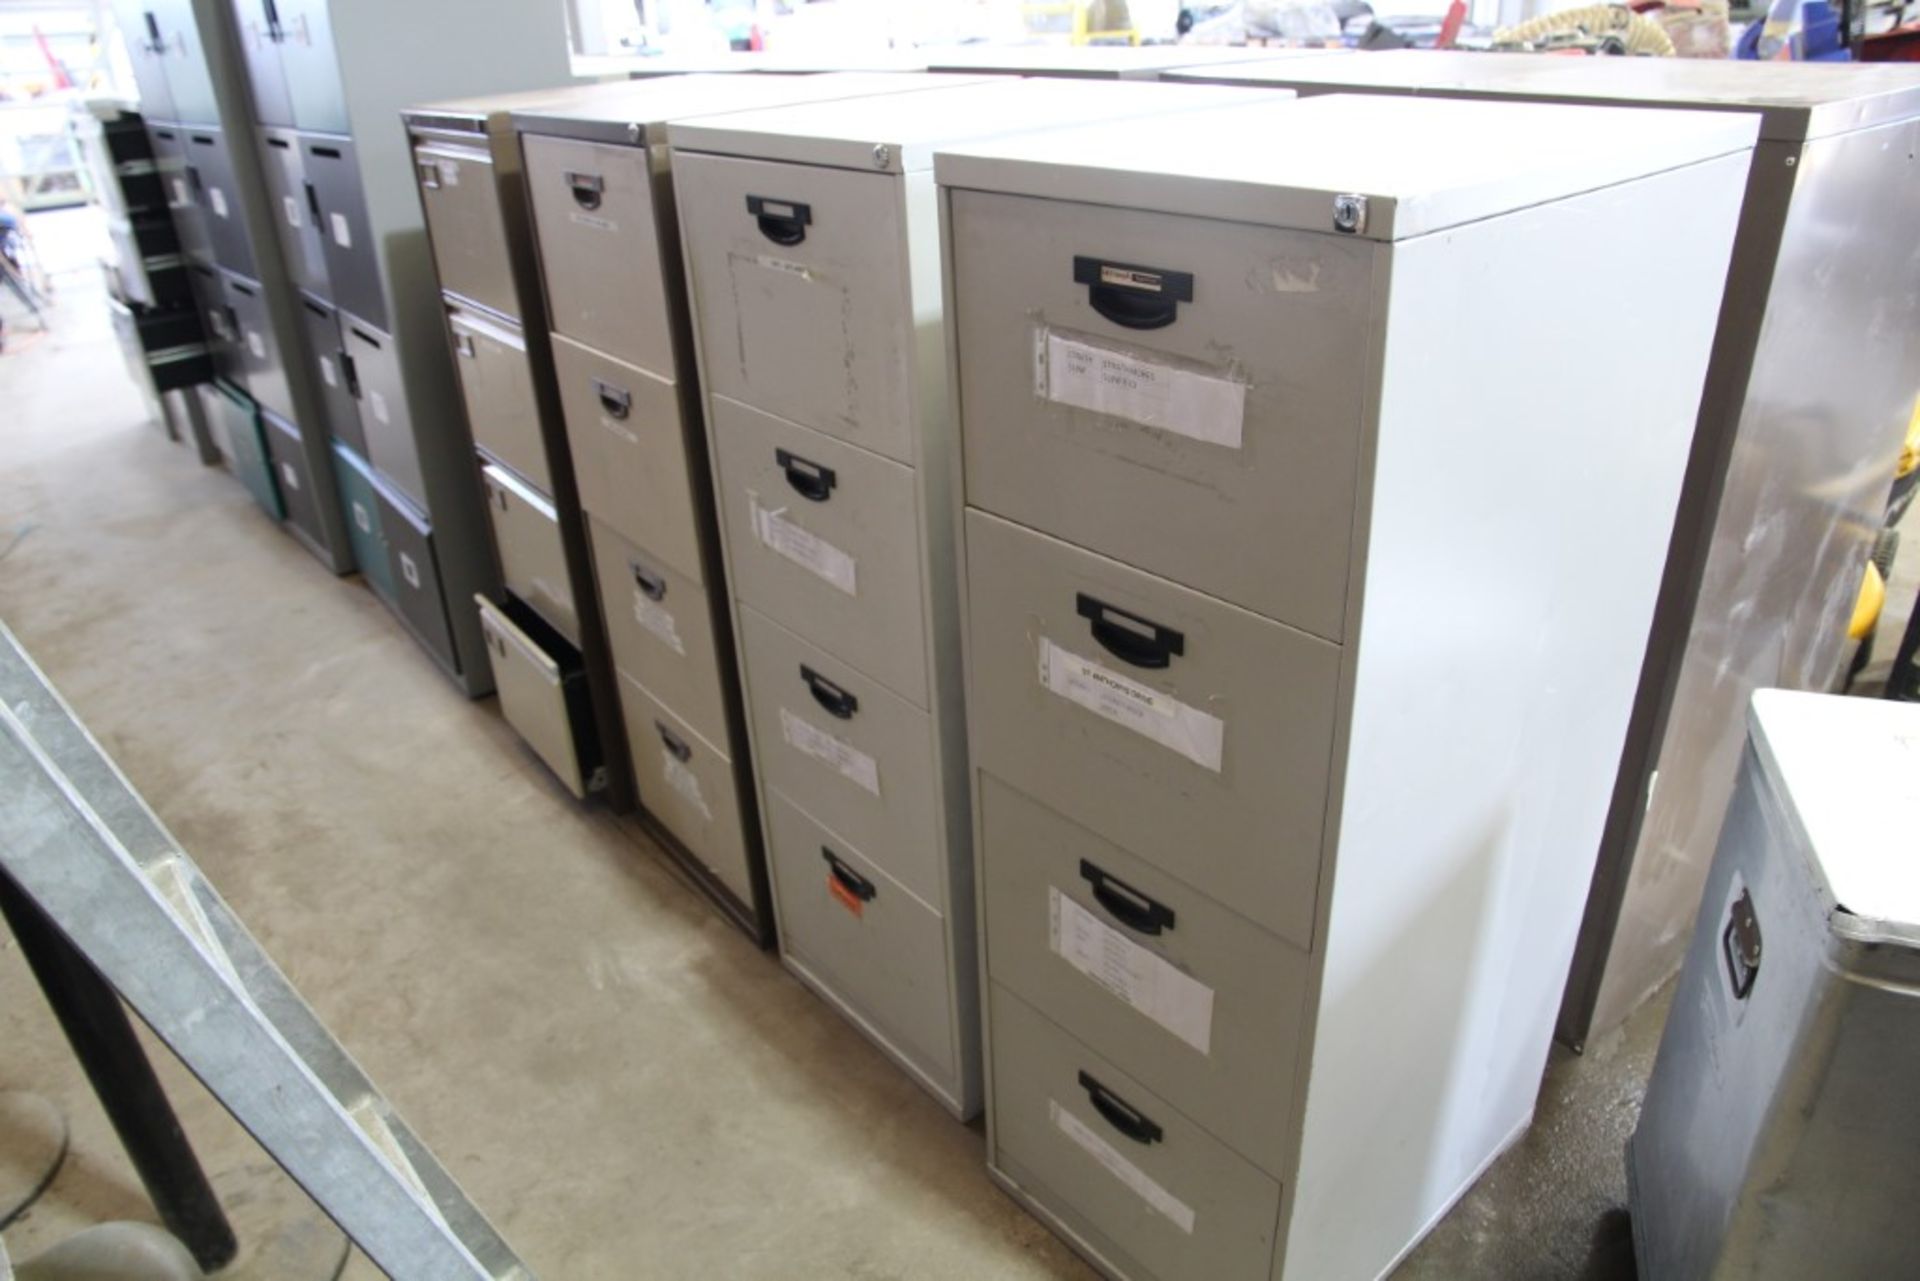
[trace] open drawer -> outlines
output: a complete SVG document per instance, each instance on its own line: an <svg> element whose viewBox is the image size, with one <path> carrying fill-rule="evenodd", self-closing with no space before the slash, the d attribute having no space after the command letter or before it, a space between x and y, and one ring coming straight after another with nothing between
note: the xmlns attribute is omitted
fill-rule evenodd
<svg viewBox="0 0 1920 1281"><path fill-rule="evenodd" d="M499 606L481 594L474 597L489 652L502 712L509 723L577 798L583 798L603 783L599 749L586 682L578 653L529 611Z"/></svg>

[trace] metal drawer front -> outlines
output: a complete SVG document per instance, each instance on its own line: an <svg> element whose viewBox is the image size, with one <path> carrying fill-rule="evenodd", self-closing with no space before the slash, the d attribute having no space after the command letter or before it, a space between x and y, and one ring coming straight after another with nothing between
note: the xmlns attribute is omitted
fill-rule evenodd
<svg viewBox="0 0 1920 1281"><path fill-rule="evenodd" d="M254 253L245 220L245 207L237 189L226 136L219 128L196 126L185 130L190 178L196 190L195 199L204 212L207 234L213 258L220 266L249 277L257 276Z"/></svg>
<svg viewBox="0 0 1920 1281"><path fill-rule="evenodd" d="M676 385L556 335L554 353L563 411L583 507L612 525L632 541L663 557L680 573L705 582L687 437Z"/></svg>
<svg viewBox="0 0 1920 1281"><path fill-rule="evenodd" d="M441 288L505 316L519 318L521 311L512 273L512 265L491 156L484 147L437 142L417 144L412 151L415 171Z"/></svg>
<svg viewBox="0 0 1920 1281"><path fill-rule="evenodd" d="M676 368L670 313L660 254L648 155L645 148L604 145L536 135L522 136L529 196L534 218L552 327L557 333L663 377L674 377Z"/></svg>
<svg viewBox="0 0 1920 1281"><path fill-rule="evenodd" d="M138 95L140 111L148 121L177 119L166 75L166 67L169 51L164 41L152 38L147 23L152 10L150 6L130 0L113 0L112 9L125 40L125 46Z"/></svg>
<svg viewBox="0 0 1920 1281"><path fill-rule="evenodd" d="M519 327L491 319L450 302L447 315L456 368L474 441L485 454L501 462L544 495L552 495L552 482L524 337Z"/></svg>
<svg viewBox="0 0 1920 1281"><path fill-rule="evenodd" d="M1271 934L982 771L977 775L982 823L981 853L988 945L995 980L1148 1086L1229 1146L1270 1173L1287 1169L1289 1118L1307 982L1307 957Z"/></svg>
<svg viewBox="0 0 1920 1281"><path fill-rule="evenodd" d="M244 61L256 118L262 125L291 126L294 120L281 60L277 11L270 8L270 0L232 0L238 42Z"/></svg>
<svg viewBox="0 0 1920 1281"><path fill-rule="evenodd" d="M205 219L188 165L187 129L170 125L150 125L149 131L153 146L156 168L166 196L168 209L180 241L182 254L191 262L204 265L212 262L211 242L208 237Z"/></svg>
<svg viewBox="0 0 1920 1281"><path fill-rule="evenodd" d="M488 650L502 713L515 730L576 797L585 799L586 789L569 698L569 680L579 680L578 674L569 675L500 609L482 595L474 597Z"/></svg>
<svg viewBox="0 0 1920 1281"><path fill-rule="evenodd" d="M1332 640L1342 636L1365 381L1370 373L1368 314L1374 293L1375 248L1357 240L1112 208L958 191L953 194L954 286L950 307L958 343L967 502ZM1125 268L1153 288L1101 284Z"/></svg>
<svg viewBox="0 0 1920 1281"><path fill-rule="evenodd" d="M229 299L225 278L217 268L210 265L196 265L191 268L193 289L200 312L213 365L217 375L231 384L242 389L247 387L247 363L237 315Z"/></svg>
<svg viewBox="0 0 1920 1281"><path fill-rule="evenodd" d="M294 423L264 409L261 414L267 451L288 520L319 546L326 547L326 533L299 431Z"/></svg>
<svg viewBox="0 0 1920 1281"><path fill-rule="evenodd" d="M488 511L506 588L578 647L580 631L557 514L551 503L501 466L487 462L482 467L482 481L488 497Z"/></svg>
<svg viewBox="0 0 1920 1281"><path fill-rule="evenodd" d="M966 519L970 611L971 721L977 766L1020 784L1038 800L1298 945L1310 942L1335 713L1339 650L1331 644L1031 531L969 509Z"/></svg>
<svg viewBox="0 0 1920 1281"><path fill-rule="evenodd" d="M346 442L363 456L368 445L361 425L359 405L354 393L353 368L346 352L337 314L331 306L317 299L303 296L300 300L300 315L308 340L307 358L313 360L329 431L336 439Z"/></svg>
<svg viewBox="0 0 1920 1281"><path fill-rule="evenodd" d="M915 460L907 382L916 332L909 318L900 178L809 166L675 152L675 179L709 389L904 462Z"/></svg>
<svg viewBox="0 0 1920 1281"><path fill-rule="evenodd" d="M449 624L439 584L431 530L425 518L381 488L375 486L380 508L380 525L389 554L390 576L399 613L418 638L449 670L459 670L452 646Z"/></svg>
<svg viewBox="0 0 1920 1281"><path fill-rule="evenodd" d="M643 806L742 901L752 903L752 885L732 762L650 692L622 672L620 681L622 706L637 788Z"/></svg>
<svg viewBox="0 0 1920 1281"><path fill-rule="evenodd" d="M1236 1155L1131 1076L1088 1049L996 983L990 986L996 1151L1038 1184L1027 1189L1046 1201L1061 1201L1162 1281L1267 1281L1281 1197L1281 1185Z"/></svg>
<svg viewBox="0 0 1920 1281"><path fill-rule="evenodd" d="M633 545L600 519L589 515L588 522L599 593L616 667L646 688L673 691L679 713L702 737L731 751L726 699L716 646L711 600L702 585L668 566L664 560Z"/></svg>
<svg viewBox="0 0 1920 1281"><path fill-rule="evenodd" d="M953 1078L954 1052L943 919L855 849L775 791L768 799L769 853L778 900L783 951L938 1081Z"/></svg>
<svg viewBox="0 0 1920 1281"><path fill-rule="evenodd" d="M928 702L916 489L913 472L907 467L720 397L713 397L713 430L735 596L923 708Z"/></svg>
<svg viewBox="0 0 1920 1281"><path fill-rule="evenodd" d="M287 373L274 333L261 285L253 281L229 276L224 283L233 318L236 322L241 357L246 373L246 386L262 407L290 420L295 414Z"/></svg>
<svg viewBox="0 0 1920 1281"><path fill-rule="evenodd" d="M334 473L352 548L360 571L378 595L390 602L395 598L389 554L380 525L380 506L369 467L343 444L336 441L333 447Z"/></svg>
<svg viewBox="0 0 1920 1281"><path fill-rule="evenodd" d="M918 708L747 607L741 610L742 644L754 718L755 761L764 780L879 863L888 874L935 908L945 910L944 861L939 847L931 717Z"/></svg>
<svg viewBox="0 0 1920 1281"><path fill-rule="evenodd" d="M351 130L332 35L327 0L275 0L284 36L279 47L294 122L300 129L344 134Z"/></svg>
<svg viewBox="0 0 1920 1281"><path fill-rule="evenodd" d="M392 340L383 332L343 311L339 315L340 328L351 360L359 403L359 420L367 445L367 456L378 472L408 496L418 506L426 508L424 479L414 441L402 375Z"/></svg>
<svg viewBox="0 0 1920 1281"><path fill-rule="evenodd" d="M277 521L284 518L285 513L255 407L249 398L211 384L201 386L202 403L227 456L231 470L252 495L260 507Z"/></svg>
<svg viewBox="0 0 1920 1281"><path fill-rule="evenodd" d="M385 331L389 324L377 252L370 227L355 146L351 138L302 134L302 163L307 183L311 184L332 302L343 312L350 313Z"/></svg>
<svg viewBox="0 0 1920 1281"><path fill-rule="evenodd" d="M270 207L268 212L275 225L281 257L298 288L326 298L330 293L325 256L317 214L317 201L311 196L305 175L299 134L289 129L261 129L263 171Z"/></svg>

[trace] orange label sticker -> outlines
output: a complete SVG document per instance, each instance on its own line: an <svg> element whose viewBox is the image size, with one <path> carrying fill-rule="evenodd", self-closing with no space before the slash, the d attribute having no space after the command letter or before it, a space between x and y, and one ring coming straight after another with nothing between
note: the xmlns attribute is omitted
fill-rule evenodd
<svg viewBox="0 0 1920 1281"><path fill-rule="evenodd" d="M861 899L850 890L836 877L829 874L827 884L831 895L856 917L863 916L864 905Z"/></svg>

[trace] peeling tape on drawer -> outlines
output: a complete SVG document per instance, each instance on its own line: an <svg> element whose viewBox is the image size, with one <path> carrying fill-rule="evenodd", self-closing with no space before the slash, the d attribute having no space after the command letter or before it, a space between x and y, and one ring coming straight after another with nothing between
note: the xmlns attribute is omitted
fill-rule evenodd
<svg viewBox="0 0 1920 1281"><path fill-rule="evenodd" d="M1048 1104L1050 1118L1054 1126L1144 1200L1150 1207L1170 1220L1186 1234L1194 1232L1195 1211L1165 1189L1083 1122L1051 1098Z"/></svg>
<svg viewBox="0 0 1920 1281"><path fill-rule="evenodd" d="M1077 655L1042 637L1039 644L1039 681L1045 689L1100 716L1144 736L1217 774L1222 769L1224 721L1097 663Z"/></svg>
<svg viewBox="0 0 1920 1281"><path fill-rule="evenodd" d="M759 541L774 552L802 566L848 595L857 595L857 568L854 557L785 518L785 508L765 509L756 493L749 491L750 511L755 534Z"/></svg>
<svg viewBox="0 0 1920 1281"><path fill-rule="evenodd" d="M1035 331L1036 395L1056 403L1122 419L1217 446L1238 449L1242 446L1247 384L1227 377L1195 371L1137 352L1101 346L1040 328Z"/></svg>
<svg viewBox="0 0 1920 1281"><path fill-rule="evenodd" d="M662 748L663 779L684 801L695 809L704 820L712 821L713 815L703 795L698 776L669 751Z"/></svg>
<svg viewBox="0 0 1920 1281"><path fill-rule="evenodd" d="M1203 1054L1209 1053L1214 991L1156 954L1129 939L1054 886L1049 886L1049 947L1069 965Z"/></svg>
<svg viewBox="0 0 1920 1281"><path fill-rule="evenodd" d="M779 711L784 740L791 746L803 754L816 759L876 797L881 794L877 761L835 736L817 728L783 707Z"/></svg>
<svg viewBox="0 0 1920 1281"><path fill-rule="evenodd" d="M633 592L634 600L633 611L636 622L676 654L685 657L686 651L683 642L678 633L676 620L670 611L647 597L637 588Z"/></svg>

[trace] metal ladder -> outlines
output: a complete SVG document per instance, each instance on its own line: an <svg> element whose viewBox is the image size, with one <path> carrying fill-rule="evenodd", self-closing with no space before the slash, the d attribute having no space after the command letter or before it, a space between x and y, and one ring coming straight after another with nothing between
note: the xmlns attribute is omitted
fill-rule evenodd
<svg viewBox="0 0 1920 1281"><path fill-rule="evenodd" d="M228 1110L375 1263L398 1280L532 1279L527 1269L306 1004L37 668L10 631L0 624L0 869L18 885Z"/></svg>

